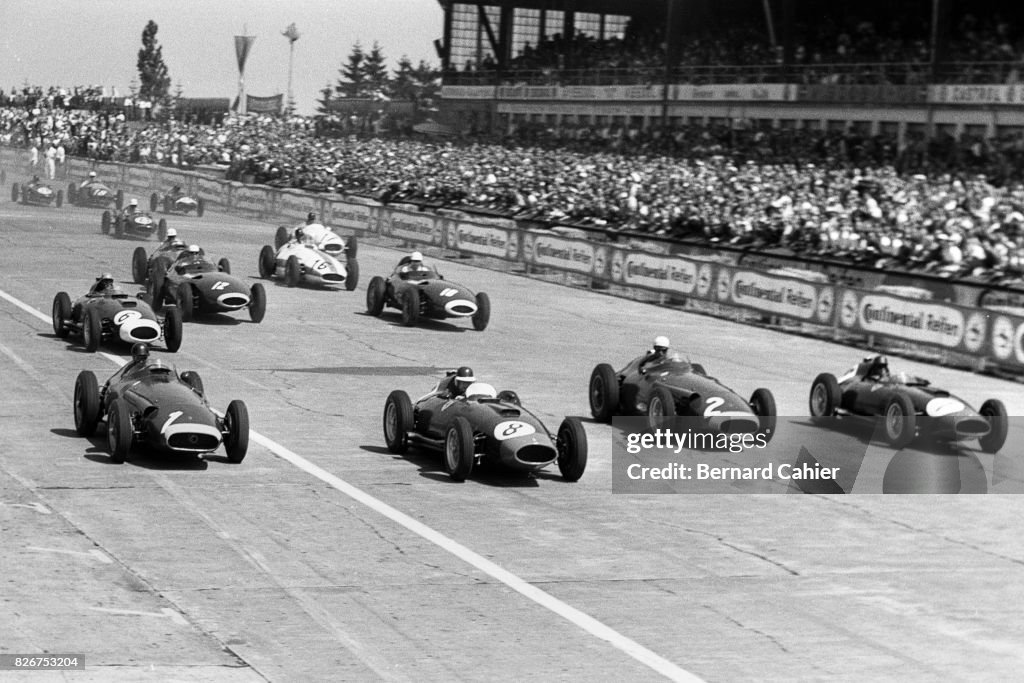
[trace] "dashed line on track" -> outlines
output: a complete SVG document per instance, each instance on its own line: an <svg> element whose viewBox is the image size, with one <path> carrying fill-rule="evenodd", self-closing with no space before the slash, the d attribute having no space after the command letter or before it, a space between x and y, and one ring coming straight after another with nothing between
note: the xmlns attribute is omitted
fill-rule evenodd
<svg viewBox="0 0 1024 683"><path fill-rule="evenodd" d="M250 439L267 449L278 457L433 544L592 635L606 642L635 660L670 680L690 683L703 680L587 614L571 606L452 539L411 517L295 453L286 447L250 428ZM0 289L0 298L49 325L51 318ZM99 354L118 366L124 365L127 361L119 356L101 352Z"/></svg>

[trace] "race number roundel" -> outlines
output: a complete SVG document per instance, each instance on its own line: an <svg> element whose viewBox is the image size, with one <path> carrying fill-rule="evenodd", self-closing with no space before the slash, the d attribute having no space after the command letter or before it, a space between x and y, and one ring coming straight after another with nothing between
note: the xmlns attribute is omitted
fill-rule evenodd
<svg viewBox="0 0 1024 683"><path fill-rule="evenodd" d="M702 263L698 268L696 292L699 297L703 298L707 298L711 287L712 279L712 269L710 263Z"/></svg>
<svg viewBox="0 0 1024 683"><path fill-rule="evenodd" d="M535 428L530 424L520 421L503 421L496 425L493 431L494 438L498 440L506 440L530 435L536 432Z"/></svg>
<svg viewBox="0 0 1024 683"><path fill-rule="evenodd" d="M979 312L974 312L968 318L966 328L964 335L964 346L967 351L974 353L978 352L984 344L987 318L986 314Z"/></svg>
<svg viewBox="0 0 1024 683"><path fill-rule="evenodd" d="M840 311L840 319L844 327L852 328L856 326L858 315L859 302L855 293L848 290L843 293Z"/></svg>
<svg viewBox="0 0 1024 683"><path fill-rule="evenodd" d="M993 326L991 343L993 352L996 357L1002 360L1006 360L1010 358L1013 352L1013 336L1014 330L1013 325L1010 319L1004 316L999 316L996 320Z"/></svg>
<svg viewBox="0 0 1024 683"><path fill-rule="evenodd" d="M137 319L142 317L140 312L132 310L123 310L114 316L113 320L116 325L122 325L130 320Z"/></svg>

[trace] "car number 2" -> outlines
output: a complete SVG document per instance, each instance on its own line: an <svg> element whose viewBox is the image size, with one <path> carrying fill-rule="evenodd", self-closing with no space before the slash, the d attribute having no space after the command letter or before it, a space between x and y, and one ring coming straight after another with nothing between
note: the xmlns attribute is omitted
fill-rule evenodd
<svg viewBox="0 0 1024 683"><path fill-rule="evenodd" d="M526 436L533 434L537 431L532 425L519 421L505 421L496 425L493 431L494 438L498 440L504 440Z"/></svg>
<svg viewBox="0 0 1024 683"><path fill-rule="evenodd" d="M703 415L706 417L720 415L721 413L718 409L724 404L725 400L720 397L710 397L706 399L706 406Z"/></svg>

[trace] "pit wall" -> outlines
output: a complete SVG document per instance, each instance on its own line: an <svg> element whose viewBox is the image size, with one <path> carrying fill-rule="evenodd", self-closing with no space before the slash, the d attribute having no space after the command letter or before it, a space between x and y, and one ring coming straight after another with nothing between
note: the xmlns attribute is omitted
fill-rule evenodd
<svg viewBox="0 0 1024 683"><path fill-rule="evenodd" d="M407 206L385 205L365 198L345 198L220 180L201 173L156 167L71 159L64 170L69 181L79 181L94 170L101 180L137 196L145 207L152 192L165 192L176 184L217 210L271 221L302 222L310 211L317 213L325 224L364 236L376 236L507 262L511 267L536 272L557 272L589 280L594 287L611 286L657 294L675 302L685 301L697 309L712 312L726 308L750 311L767 318L831 330L835 339L859 338L870 345L880 340L968 358L977 369L997 368L1015 373L1024 372L1024 315L1005 309L990 309L964 302L984 300L985 287L959 283L952 297L949 283L918 282L910 296L902 296L888 288L857 287L829 281L825 273L764 265L759 268L697 248L691 253L657 253L640 242L625 244L593 241L580 231L522 229L512 219L478 217L448 210L428 214ZM29 173L23 152L3 147L0 158L11 182Z"/></svg>

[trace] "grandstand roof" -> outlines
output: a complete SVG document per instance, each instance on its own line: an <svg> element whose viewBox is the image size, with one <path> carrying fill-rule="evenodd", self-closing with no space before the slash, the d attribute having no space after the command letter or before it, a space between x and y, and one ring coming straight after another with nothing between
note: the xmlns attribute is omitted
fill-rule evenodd
<svg viewBox="0 0 1024 683"><path fill-rule="evenodd" d="M585 12L622 15L629 16L665 7L668 0L489 0L479 3L469 0L462 2L455 0L437 0L442 7L448 7L454 4L485 4L489 6L534 9L545 9L555 11L564 11Z"/></svg>

